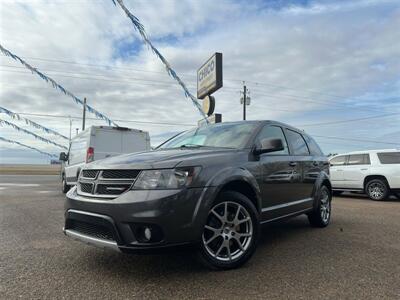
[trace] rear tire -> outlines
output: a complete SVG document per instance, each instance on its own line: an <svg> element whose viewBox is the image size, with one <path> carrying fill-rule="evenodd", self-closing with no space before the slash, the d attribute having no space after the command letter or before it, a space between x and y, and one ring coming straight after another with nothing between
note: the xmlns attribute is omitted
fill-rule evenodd
<svg viewBox="0 0 400 300"><path fill-rule="evenodd" d="M312 227L318 227L322 228L328 226L330 221L331 215L331 202L332 198L330 190L327 186L323 185L324 186L321 186L320 192L318 198L318 204L314 211L308 214L308 218L310 223Z"/></svg>
<svg viewBox="0 0 400 300"><path fill-rule="evenodd" d="M65 175L64 173L62 176L62 191L64 194L68 192L70 188L71 187L67 184L66 180Z"/></svg>
<svg viewBox="0 0 400 300"><path fill-rule="evenodd" d="M236 268L248 261L253 254L257 246L260 229L259 214L253 203L247 197L240 193L231 191L227 191L222 193L210 209L205 226L203 230L198 253L199 258L202 264L211 269L218 270L224 270Z"/></svg>
<svg viewBox="0 0 400 300"><path fill-rule="evenodd" d="M365 192L371 200L380 201L387 199L389 195L389 189L387 184L385 180L381 179L373 179L369 181L368 181L365 188Z"/></svg>

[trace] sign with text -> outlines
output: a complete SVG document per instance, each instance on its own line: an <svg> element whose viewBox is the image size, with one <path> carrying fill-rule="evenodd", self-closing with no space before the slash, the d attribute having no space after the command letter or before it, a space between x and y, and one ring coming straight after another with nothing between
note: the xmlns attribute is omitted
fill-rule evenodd
<svg viewBox="0 0 400 300"><path fill-rule="evenodd" d="M222 114L216 113L207 117L207 121L208 120L210 124L221 123L222 121ZM198 121L198 127L201 127L206 125L206 123L205 119L202 119Z"/></svg>
<svg viewBox="0 0 400 300"><path fill-rule="evenodd" d="M222 69L222 53L215 53L211 58L207 60L205 64L200 67L197 72L197 98L202 99L206 96L211 94L223 86Z"/></svg>

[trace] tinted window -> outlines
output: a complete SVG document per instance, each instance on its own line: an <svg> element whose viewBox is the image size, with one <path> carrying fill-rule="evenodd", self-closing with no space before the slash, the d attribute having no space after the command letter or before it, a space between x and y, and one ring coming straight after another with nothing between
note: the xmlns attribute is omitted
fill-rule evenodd
<svg viewBox="0 0 400 300"><path fill-rule="evenodd" d="M346 160L346 156L339 156L337 157L336 157L330 160L330 164L333 166L339 166L344 165Z"/></svg>
<svg viewBox="0 0 400 300"><path fill-rule="evenodd" d="M304 136L307 143L309 149L312 155L317 156L321 156L324 154L318 145L314 140L314 139L306 135Z"/></svg>
<svg viewBox="0 0 400 300"><path fill-rule="evenodd" d="M304 139L301 134L291 130L287 130L287 137L293 151L294 156L295 155L309 155L309 151L306 143Z"/></svg>
<svg viewBox="0 0 400 300"><path fill-rule="evenodd" d="M351 155L349 156L348 165L355 165L370 164L369 154L357 154L355 155Z"/></svg>
<svg viewBox="0 0 400 300"><path fill-rule="evenodd" d="M400 164L400 152L386 152L384 153L379 153L377 154L379 159L382 164Z"/></svg>
<svg viewBox="0 0 400 300"><path fill-rule="evenodd" d="M275 151L268 154L274 155L279 154L289 154L287 143L285 137L281 128L276 126L265 126L261 131L257 137L256 143L260 143L261 140L265 139L269 139L273 138L277 139L281 139L284 146L284 149L280 151Z"/></svg>

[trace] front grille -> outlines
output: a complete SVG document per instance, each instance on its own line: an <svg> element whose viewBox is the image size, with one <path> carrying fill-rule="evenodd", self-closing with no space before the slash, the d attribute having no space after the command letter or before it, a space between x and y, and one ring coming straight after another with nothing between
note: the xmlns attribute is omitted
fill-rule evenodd
<svg viewBox="0 0 400 300"><path fill-rule="evenodd" d="M96 190L96 194L109 195L119 195L121 194L130 188L131 184L98 184Z"/></svg>
<svg viewBox="0 0 400 300"><path fill-rule="evenodd" d="M110 179L135 179L139 173L141 171L135 170L103 170L102 173L101 177L103 178Z"/></svg>
<svg viewBox="0 0 400 300"><path fill-rule="evenodd" d="M82 173L82 177L89 178L96 178L98 171L96 170L83 170Z"/></svg>
<svg viewBox="0 0 400 300"><path fill-rule="evenodd" d="M114 241L115 239L111 230L108 228L104 226L98 225L76 220L70 220L69 223L68 229L70 229L89 236L101 239L109 240Z"/></svg>
<svg viewBox="0 0 400 300"><path fill-rule="evenodd" d="M79 184L80 186L80 190L85 193L92 193L93 189L93 184L91 183L84 183L80 182Z"/></svg>
<svg viewBox="0 0 400 300"><path fill-rule="evenodd" d="M114 198L128 190L134 182L136 178L139 174L141 170L128 170L124 169L114 170L90 170L83 170L79 179L79 183L78 194L81 193L85 196L89 196L86 194L91 194L95 197L107 199L108 198Z"/></svg>

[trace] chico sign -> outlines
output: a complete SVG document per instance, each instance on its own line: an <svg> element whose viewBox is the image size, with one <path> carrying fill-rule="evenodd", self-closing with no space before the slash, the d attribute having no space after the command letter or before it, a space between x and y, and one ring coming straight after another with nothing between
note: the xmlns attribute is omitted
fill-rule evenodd
<svg viewBox="0 0 400 300"><path fill-rule="evenodd" d="M203 64L197 72L197 98L202 99L206 96L211 94L217 90L222 87L222 53L215 53L211 58L207 60L205 64Z"/></svg>

